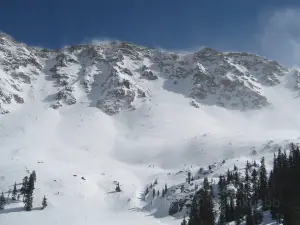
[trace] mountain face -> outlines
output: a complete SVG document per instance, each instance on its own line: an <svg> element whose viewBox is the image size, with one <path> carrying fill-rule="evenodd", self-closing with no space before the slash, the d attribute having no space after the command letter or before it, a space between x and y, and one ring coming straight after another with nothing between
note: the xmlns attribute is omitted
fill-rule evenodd
<svg viewBox="0 0 300 225"><path fill-rule="evenodd" d="M0 224L49 225L98 225L99 221L108 225L155 225L179 225L190 208L191 202L206 177L217 185L220 176L236 165L242 174L247 161L260 161L260 157L266 157L267 169L272 168L273 156L280 147L288 150L291 141L300 146L299 96L300 86L300 70L287 68L278 63L250 53L220 52L210 48L204 48L194 53L184 54L163 51L124 42L113 42L97 45L77 45L55 50L31 47L16 41L6 34L0 34L0 192L4 192L7 203L4 210L0 212ZM19 191L24 177L29 175L34 169L36 173L33 206L32 212L26 212L22 201L11 201L9 196L15 183ZM48 198L48 206L43 210L39 210L44 196ZM269 216L265 216L263 225L275 223ZM190 172L194 180L191 184L185 181ZM153 196L159 191L160 197ZM116 186L122 190L116 192Z"/></svg>
<svg viewBox="0 0 300 225"><path fill-rule="evenodd" d="M73 105L79 103L84 96L92 107L97 107L106 113L111 115L125 110L138 108L143 102L151 101L151 83L162 82L162 89L182 95L190 99L192 105L197 106L196 104L215 105L230 109L245 110L258 109L270 105L268 98L264 95L263 86L274 86L280 84L282 80L290 71L276 62L253 54L245 53L222 53L210 48L204 48L197 52L188 54L179 54L152 49L125 42L111 42L107 44L95 45L78 45L64 48L56 51L45 49L32 48L17 42L7 35L1 33L0 40L0 62L1 84L0 89L1 113L9 113L11 104L23 104L30 97L35 86L37 77L46 76L48 81L53 83L56 88L56 93L49 93L47 100L50 106L57 109L65 105ZM299 80L299 70L293 70L293 77ZM298 80L295 85L290 88L295 88L299 84Z"/></svg>

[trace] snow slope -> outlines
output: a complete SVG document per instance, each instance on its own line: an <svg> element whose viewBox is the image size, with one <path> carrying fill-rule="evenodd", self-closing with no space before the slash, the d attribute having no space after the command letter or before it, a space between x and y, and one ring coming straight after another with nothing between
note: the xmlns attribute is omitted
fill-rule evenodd
<svg viewBox="0 0 300 225"><path fill-rule="evenodd" d="M250 64L246 61L237 62L234 53L231 60L224 59L228 53L222 55L206 49L195 55L178 56L159 52L152 53L140 47L132 48L130 56L115 43L107 46L87 47L76 46L56 52L46 50L30 49L30 56L10 53L14 57L24 57L30 64L24 67L20 64L18 68L32 77L31 82L27 83L10 77L11 71L16 71L12 65L7 65L9 69L0 71L1 80L5 80L6 75L10 81L3 84L9 94L15 91L9 84L19 85L23 89L16 92L24 98L22 105L16 103L6 105L2 102L3 108L9 107L10 113L0 115L0 145L1 149L0 166L0 190L6 192L11 189L15 181L20 182L29 171L36 170L37 178L33 212L24 212L22 203L10 202L0 214L0 223L8 225L22 224L26 225L51 224L63 225L130 224L149 224L173 225L180 224L180 214L173 217L167 215L170 202L178 196L169 191L169 200L143 200L142 196L146 186L157 178L160 189L167 183L170 189L184 182L185 173L177 173L192 167L196 170L226 159L226 163L209 176L213 177L235 165L244 165L244 161L271 155L278 149L276 144L283 145L289 140L297 141L300 136L299 99L295 98L297 91L291 89L291 83L297 74L275 63L275 69L270 68L269 61L257 57L262 61ZM191 82L195 79L182 72L180 78L171 78L177 73L167 72L161 73L157 66L161 62L163 70L177 67L172 57L182 57L188 62L195 57L201 58L203 63L188 71L196 69L202 71L200 76L217 76L212 80L221 81L215 70L220 67L220 56L224 67L226 79L240 80L228 84L234 96L238 92L250 94L250 99L267 99L269 106L254 110L242 111L228 109L231 103L224 101L222 108L216 104L216 95L212 94L206 100L211 99L210 104L196 98L200 89L196 90L197 84ZM35 59L40 68L36 75L26 71L33 62L30 57ZM206 93L217 91L224 94L222 87L205 86L199 80ZM39 209L44 193L49 201L49 206L43 211ZM269 67L263 67L264 74L271 75L267 80L257 68L266 63ZM121 184L122 193L114 193L116 181ZM240 75L234 68L245 73L254 70L248 77ZM11 50L7 43L9 37L3 36L5 48ZM189 104L194 97L196 108ZM129 80L129 89L127 83L122 83L124 79ZM147 58L144 54L153 54ZM214 68L209 73L207 68ZM258 154L252 155L254 149ZM273 224L267 221L263 224ZM251 83L257 86L252 88ZM246 82L248 78L253 81Z"/></svg>

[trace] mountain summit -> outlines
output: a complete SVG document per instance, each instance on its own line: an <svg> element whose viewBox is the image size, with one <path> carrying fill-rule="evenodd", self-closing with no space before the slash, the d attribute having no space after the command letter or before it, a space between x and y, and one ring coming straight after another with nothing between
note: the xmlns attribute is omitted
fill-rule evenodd
<svg viewBox="0 0 300 225"><path fill-rule="evenodd" d="M77 45L64 48L56 51L29 47L24 44L16 42L13 38L5 34L0 34L0 63L1 83L0 90L1 112L6 113L12 110L14 104L24 104L29 98L33 98L32 94L37 82L38 78L43 77L53 85L55 92L49 94L45 100L55 109L67 105L79 104L84 99L93 107L97 107L107 114L116 114L123 110L130 110L141 106L142 102L151 101L152 90L151 86L160 84L162 89L182 95L189 99L194 106L200 104L220 106L229 109L247 110L265 107L271 104L262 88L266 86L274 86L284 82L284 78L290 75L291 71L274 61L250 53L222 53L210 48L204 48L195 53L183 54L168 52L136 45L131 43L121 42L113 42L97 45ZM291 74L299 80L299 71L294 70Z"/></svg>

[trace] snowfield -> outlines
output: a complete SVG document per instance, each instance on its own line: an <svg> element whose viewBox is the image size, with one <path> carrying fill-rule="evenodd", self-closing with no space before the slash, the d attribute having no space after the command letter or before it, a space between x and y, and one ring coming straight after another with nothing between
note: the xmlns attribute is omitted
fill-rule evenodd
<svg viewBox="0 0 300 225"><path fill-rule="evenodd" d="M75 84L75 92L76 104L66 105L57 109L49 107L58 89L49 71L51 60L40 62L47 64L39 75L34 77L33 86L25 97L26 101L24 105L13 104L9 105L10 114L0 114L0 147L1 151L0 162L0 189L6 193L13 188L14 182L21 183L23 177L33 170L37 172L37 179L32 212L23 211L23 202L10 202L0 214L0 224L11 225L96 225L100 224L115 225L155 225L179 225L184 213L173 216L168 215L169 206L176 193L172 194L165 200L142 199L145 188L157 178L160 190L167 184L169 189L186 181L186 170L190 169L195 172L200 168L225 160L225 164L217 168L209 177L214 178L236 165L243 167L246 161L266 156L268 163L272 161L273 153L277 151L277 145L285 145L288 140L298 142L300 135L300 102L295 91L288 88L294 74L289 73L280 78L280 84L273 86L261 86L261 91L272 105L260 109L246 111L232 110L214 105L197 103L198 108L190 105L191 98L184 94L190 89L188 81L182 81L175 87L168 83L167 78L160 76L151 82L147 80L139 85L145 85L152 97L145 101L136 101L135 108L128 108L113 115L106 114L98 108L93 106L94 100ZM40 210L42 199L45 194L48 199L48 208ZM122 192L115 193L116 182L119 182ZM135 70L135 63L123 66ZM273 224L266 215L264 224ZM97 73L90 64L89 73ZM82 69L78 66L72 68L77 71ZM98 96L94 89L90 94ZM63 72L70 73L70 69Z"/></svg>

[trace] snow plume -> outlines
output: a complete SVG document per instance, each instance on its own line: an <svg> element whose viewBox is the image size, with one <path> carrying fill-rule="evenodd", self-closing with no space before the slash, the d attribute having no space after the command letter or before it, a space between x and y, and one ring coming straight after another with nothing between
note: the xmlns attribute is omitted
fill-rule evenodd
<svg viewBox="0 0 300 225"><path fill-rule="evenodd" d="M300 9L285 8L266 13L261 17L261 21L263 29L261 34L260 43L263 54L289 66L300 66Z"/></svg>
<svg viewBox="0 0 300 225"><path fill-rule="evenodd" d="M207 46L199 45L200 46L189 47L191 48L175 49L167 49L160 46L154 46L155 49L158 49L163 52L172 52L178 54L191 54L201 50L202 49L206 47L210 47L211 46Z"/></svg>
<svg viewBox="0 0 300 225"><path fill-rule="evenodd" d="M109 42L115 41L120 42L116 39L108 38L104 37L100 37L98 38L88 38L83 41L83 44L100 45L105 44L111 43Z"/></svg>

